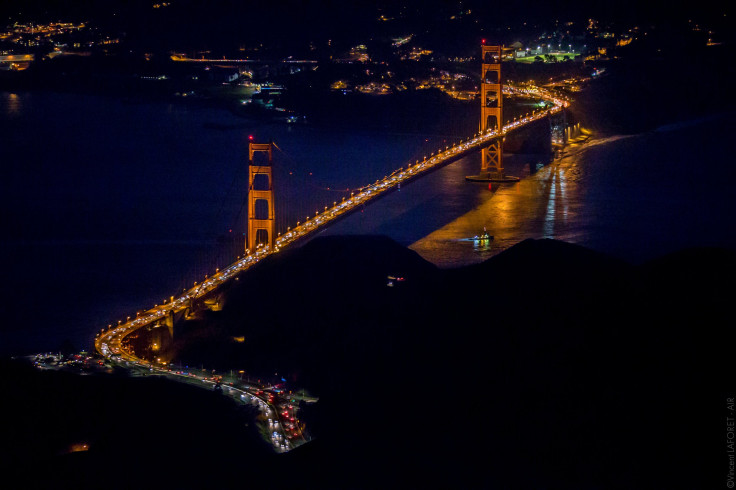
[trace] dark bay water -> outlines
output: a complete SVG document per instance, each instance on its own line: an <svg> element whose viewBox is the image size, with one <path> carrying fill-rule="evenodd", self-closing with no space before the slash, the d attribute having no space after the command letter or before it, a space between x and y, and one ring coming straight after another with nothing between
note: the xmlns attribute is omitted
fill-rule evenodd
<svg viewBox="0 0 736 490"><path fill-rule="evenodd" d="M17 353L55 349L67 338L78 348L86 346L96 330L163 300L229 261L241 245L225 245L217 239L241 236L245 226L247 135L277 142L275 181L280 230L342 198L352 188L372 182L405 163L421 157L465 130L436 121L427 123L427 133L393 133L255 124L218 109L154 103L126 103L117 99L53 93L1 93L0 98L0 133L2 137L2 240L0 260L3 268L0 353ZM546 237L572 241L637 263L687 246L736 246L734 171L727 142L734 130L733 113L722 112L670 121L653 130L631 134L598 130L596 136L545 167L544 155L512 155L507 160L510 171L526 178L519 184L497 187L466 183L464 176L476 172L480 156L471 156L426 176L343 220L321 234L359 233L388 235L441 266L449 267L478 262L524 239ZM485 226L496 239L486 248L461 239L480 233Z"/></svg>

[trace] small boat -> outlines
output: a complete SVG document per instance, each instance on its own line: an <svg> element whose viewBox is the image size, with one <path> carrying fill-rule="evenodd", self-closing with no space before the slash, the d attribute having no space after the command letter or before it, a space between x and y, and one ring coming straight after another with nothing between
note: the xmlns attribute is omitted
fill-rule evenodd
<svg viewBox="0 0 736 490"><path fill-rule="evenodd" d="M494 239L494 235L489 235L485 227L484 226L484 231L481 235L477 235L473 237L474 242L475 241L489 241Z"/></svg>

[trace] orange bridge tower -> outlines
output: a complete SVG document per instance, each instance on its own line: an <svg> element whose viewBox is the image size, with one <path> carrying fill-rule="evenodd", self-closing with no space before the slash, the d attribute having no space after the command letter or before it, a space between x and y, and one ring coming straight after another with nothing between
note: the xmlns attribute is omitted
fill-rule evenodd
<svg viewBox="0 0 736 490"><path fill-rule="evenodd" d="M273 176L272 167L273 143L259 143L249 142L249 175L248 198L248 226L246 248L253 252L259 244L265 244L273 248L275 237L275 218ZM254 157L264 154L268 161L255 164Z"/></svg>
<svg viewBox="0 0 736 490"><path fill-rule="evenodd" d="M504 46L491 46L481 45L481 82L480 95L481 109L479 130L481 134L494 130L501 131L503 127L503 105L501 63L504 50ZM481 167L479 175L468 176L467 179L473 181L502 182L517 182L519 178L506 175L503 166L503 137L499 136L491 141L489 147L481 149Z"/></svg>

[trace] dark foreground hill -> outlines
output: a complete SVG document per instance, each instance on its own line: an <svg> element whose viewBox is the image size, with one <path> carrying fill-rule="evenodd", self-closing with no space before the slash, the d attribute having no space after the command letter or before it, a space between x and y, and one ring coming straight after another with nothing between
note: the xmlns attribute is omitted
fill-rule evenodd
<svg viewBox="0 0 736 490"><path fill-rule="evenodd" d="M734 335L729 304L735 293L736 254L714 249L690 250L636 267L573 245L549 240L525 241L478 266L442 271L388 239L377 237L329 237L272 258L233 282L220 296L221 309L177 325L170 355L224 369L237 368L256 373L278 372L291 386L304 387L321 397L303 416L316 440L286 455L242 457L242 472L214 471L208 474L210 487L230 487L247 472L249 483L314 488L718 488L728 467L724 442L727 397L734 397L734 383L729 371ZM168 454L160 470L177 472L185 480L193 465L172 463ZM161 440L188 429L180 425L160 430ZM219 439L210 454L222 454L230 443ZM192 449L182 444L182 456ZM125 469L135 475L135 465Z"/></svg>

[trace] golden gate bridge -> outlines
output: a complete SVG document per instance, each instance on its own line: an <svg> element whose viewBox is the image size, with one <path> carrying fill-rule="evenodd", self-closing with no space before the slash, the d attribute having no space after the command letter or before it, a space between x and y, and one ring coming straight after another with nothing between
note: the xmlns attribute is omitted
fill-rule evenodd
<svg viewBox="0 0 736 490"><path fill-rule="evenodd" d="M95 338L95 348L103 356L152 367L156 365L142 359L123 347L123 339L142 327L163 322L173 330L174 314L193 308L196 302L201 301L224 283L268 257L330 225L342 218L409 182L476 151L481 151L482 156L480 173L466 178L472 181L497 182L515 182L518 178L506 175L503 165L503 141L505 136L561 112L569 105L568 101L548 90L532 85L518 86L502 83L501 70L502 46L482 46L481 48L482 62L480 99L481 107L481 118L478 132L466 138L438 149L422 159L409 162L383 178L355 190L349 195L306 218L304 222L298 221L283 232L276 231L276 211L273 181L273 142L263 143L249 141L248 214L247 240L245 254L227 267L216 270L214 274L161 304L102 330ZM542 99L550 106L503 123L503 94Z"/></svg>

